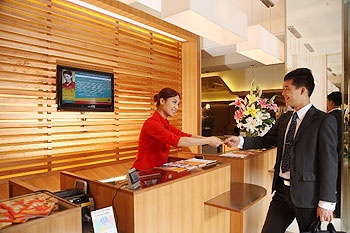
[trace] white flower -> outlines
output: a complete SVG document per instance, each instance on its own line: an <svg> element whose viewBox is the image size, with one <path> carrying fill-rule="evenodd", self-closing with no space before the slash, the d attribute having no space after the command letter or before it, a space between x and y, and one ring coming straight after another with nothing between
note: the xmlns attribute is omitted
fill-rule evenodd
<svg viewBox="0 0 350 233"><path fill-rule="evenodd" d="M260 119L265 120L271 118L271 116L269 112L267 112L259 111L257 114L259 118L262 118Z"/></svg>
<svg viewBox="0 0 350 233"><path fill-rule="evenodd" d="M246 119L246 123L242 125L246 128L246 129L252 133L253 133L258 126L262 124L262 121L260 119L251 117L249 117Z"/></svg>

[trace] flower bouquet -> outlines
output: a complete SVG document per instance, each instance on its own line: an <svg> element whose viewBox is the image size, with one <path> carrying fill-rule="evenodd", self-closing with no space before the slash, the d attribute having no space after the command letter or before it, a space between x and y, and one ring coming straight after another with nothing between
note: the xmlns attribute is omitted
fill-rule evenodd
<svg viewBox="0 0 350 233"><path fill-rule="evenodd" d="M275 118L271 116L270 112L277 112L278 108L277 104L274 103L275 95L271 99L261 98L262 92L258 83L253 80L251 84L250 93L245 96L244 99L237 97L233 103L229 104L236 107L234 118L237 123L237 127L246 132L246 136L261 136L265 135L275 122Z"/></svg>

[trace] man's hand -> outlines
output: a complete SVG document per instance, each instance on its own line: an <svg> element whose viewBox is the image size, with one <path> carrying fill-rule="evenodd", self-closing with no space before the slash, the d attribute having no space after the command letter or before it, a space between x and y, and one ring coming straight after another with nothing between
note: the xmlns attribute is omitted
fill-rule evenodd
<svg viewBox="0 0 350 233"><path fill-rule="evenodd" d="M318 205L317 210L317 217L320 217L320 221L322 222L324 221L331 222L333 218L333 212L332 210L328 210L320 207Z"/></svg>
<svg viewBox="0 0 350 233"><path fill-rule="evenodd" d="M230 147L233 147L238 145L240 141L239 137L237 136L232 136L230 137L229 137L224 140L224 144L225 144Z"/></svg>

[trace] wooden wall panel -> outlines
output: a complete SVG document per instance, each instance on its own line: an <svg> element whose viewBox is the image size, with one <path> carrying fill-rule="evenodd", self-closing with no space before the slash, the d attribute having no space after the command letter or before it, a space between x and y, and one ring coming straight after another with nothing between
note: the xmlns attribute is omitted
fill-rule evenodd
<svg viewBox="0 0 350 233"><path fill-rule="evenodd" d="M201 94L200 87L201 89L200 77L199 79L196 77L200 76L200 71L199 66L200 60L199 56L200 52L199 44L191 43L185 42L187 43L183 43L183 56L182 63L183 71L183 80L182 84L183 94L183 98L182 100L184 104L183 119L187 119L183 123L183 128L185 132L189 132L195 135L201 135L201 112ZM190 148L192 152L201 152L201 146L197 147L192 147Z"/></svg>
<svg viewBox="0 0 350 233"><path fill-rule="evenodd" d="M138 135L143 123L154 111L153 95L167 85L183 93L183 56L185 51L188 61L195 52L199 54L199 50L188 50L181 42L114 18L79 7L65 0L2 0L0 4L0 180L27 175L51 173L81 167L123 160L133 159L137 150ZM99 113L89 112L57 112L56 93L56 64L114 72L115 84L114 91L115 111ZM156 26L188 39L188 43L198 44L198 37L122 4L102 1L89 1L97 5L101 4L113 11L133 12L124 14L149 24ZM183 122L183 112L181 107L178 114L170 121L181 129ZM189 73L193 79L199 78L199 73ZM192 68L187 65L186 69L199 71L198 67ZM189 104L199 99L188 101ZM187 108L184 114L189 114Z"/></svg>

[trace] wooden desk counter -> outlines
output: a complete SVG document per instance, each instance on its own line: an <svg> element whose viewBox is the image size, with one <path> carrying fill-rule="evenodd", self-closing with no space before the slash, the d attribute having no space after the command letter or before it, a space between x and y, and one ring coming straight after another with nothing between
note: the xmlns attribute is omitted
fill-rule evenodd
<svg viewBox="0 0 350 233"><path fill-rule="evenodd" d="M113 205L117 214L118 224L118 232L123 233L149 233L179 232L188 233L199 232L203 233L216 232L228 233L230 230L230 214L228 211L203 204L204 202L230 190L230 164L221 164L213 168L206 170L199 169L195 171L190 175L138 190L130 190L126 188L97 181L97 180L125 174L131 166L125 165L125 170L121 172L121 166L118 164L107 167L83 170L74 172L61 172L61 189L65 189L72 188L76 179L82 179L88 181L90 194L95 198L95 205L97 209ZM99 169L104 169L104 173L109 175L104 177L99 173ZM111 173L106 172L110 169Z"/></svg>
<svg viewBox="0 0 350 233"><path fill-rule="evenodd" d="M266 189L256 185L243 183L233 182L231 185L230 191L224 193L205 202L206 205L215 206L213 207L222 208L231 211L235 212L242 213L253 205L265 196L266 196Z"/></svg>

